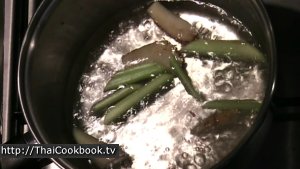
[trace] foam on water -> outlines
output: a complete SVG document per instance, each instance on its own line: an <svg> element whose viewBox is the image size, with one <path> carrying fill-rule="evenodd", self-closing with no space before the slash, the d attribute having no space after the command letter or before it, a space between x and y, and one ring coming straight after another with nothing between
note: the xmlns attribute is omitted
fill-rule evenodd
<svg viewBox="0 0 300 169"><path fill-rule="evenodd" d="M89 71L83 74L79 88L80 98L75 107L74 114L74 118L82 122L85 131L89 134L105 142L119 144L134 159L132 167L137 169L144 168L185 168L189 169L196 168L207 168L211 167L230 152L246 132L251 125L254 116L244 119L242 127L238 128L230 128L221 132L212 132L202 136L196 136L191 134L191 129L201 121L216 112L212 110L203 110L200 103L187 93L180 81L176 78L172 89L163 95L158 95L154 103L149 105L142 103L144 108L138 112L131 110L135 116L130 116L127 121L116 125L103 125L103 117L99 118L89 115L89 110L94 102L111 93L103 91L104 86L112 75L117 71L124 68L124 66L121 61L121 56L132 50L153 42L161 40L167 40L181 49L181 45L164 33L152 20L147 17L140 21L139 25L129 24L131 21L125 21L129 26L116 37L112 37L112 41L104 45L105 49L96 62L91 64ZM264 96L264 87L263 72L258 66L229 62L223 62L216 60L208 60L190 57L192 58L186 58L187 67L187 71L193 82L194 86L206 95L207 100L224 99L249 99L262 100ZM198 28L204 27L209 30L211 40L218 36L218 39L239 39L239 36L232 28L217 20L213 20L205 16L195 15L194 13L182 12L180 16ZM119 29L123 29L124 23L119 23ZM227 14L221 10L222 15Z"/></svg>

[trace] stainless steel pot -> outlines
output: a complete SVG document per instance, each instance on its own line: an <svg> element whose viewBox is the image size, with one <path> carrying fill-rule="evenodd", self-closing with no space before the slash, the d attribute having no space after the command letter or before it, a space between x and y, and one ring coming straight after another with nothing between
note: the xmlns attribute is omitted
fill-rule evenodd
<svg viewBox="0 0 300 169"><path fill-rule="evenodd" d="M117 11L126 9L127 7L137 4L137 0L125 0L121 1L113 0L44 0L34 17L30 25L25 37L20 55L18 71L18 84L19 94L23 111L27 122L34 136L38 142L43 144L52 143L75 143L72 133L72 129L73 119L72 112L76 90L79 79L87 62L87 54L94 49L99 39L103 38L108 31L104 25ZM245 1L235 0L219 1L221 0L204 0L224 9L243 22L252 32L256 40L262 45L261 49L267 55L268 67L266 94L262 108L258 115L254 125L251 129L232 153L221 161L216 167L224 165L245 143L257 129L261 124L265 116L273 91L275 79L275 50L274 39L271 26L269 20L262 4L259 0L249 0ZM82 159L78 160L70 159L53 159L53 161L61 167L68 168L89 168L90 166L86 160ZM148 2L146 0L138 3Z"/></svg>

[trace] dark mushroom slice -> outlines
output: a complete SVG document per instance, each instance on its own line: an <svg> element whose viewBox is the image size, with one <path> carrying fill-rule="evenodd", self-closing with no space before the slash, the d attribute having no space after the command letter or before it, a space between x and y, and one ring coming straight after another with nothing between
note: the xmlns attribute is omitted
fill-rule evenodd
<svg viewBox="0 0 300 169"><path fill-rule="evenodd" d="M243 127L238 123L244 120L245 118L245 114L238 112L240 111L234 110L228 110L224 111L218 111L206 118L202 120L198 120L200 121L191 129L191 134L195 135L200 137L204 135L214 133L218 133L224 131L228 129L234 129L232 128Z"/></svg>
<svg viewBox="0 0 300 169"><path fill-rule="evenodd" d="M172 45L167 41L156 41L158 42L151 43L147 45L143 46L128 53L122 56L122 60L123 64L127 64L126 65L134 63L138 63L143 62L143 63L147 62L147 63L151 62L155 62L160 64L168 68L170 68L169 57L174 53L175 49L173 45Z"/></svg>
<svg viewBox="0 0 300 169"><path fill-rule="evenodd" d="M119 157L115 158L92 158L91 160L93 164L100 168L112 168L110 167L117 168L121 168L122 165L126 164L131 163L132 160L130 156L125 152L121 149L119 151ZM75 141L79 144L107 144L103 142L101 142L97 139L87 134L80 129L79 129L76 127L74 127L73 130L73 135L75 139Z"/></svg>

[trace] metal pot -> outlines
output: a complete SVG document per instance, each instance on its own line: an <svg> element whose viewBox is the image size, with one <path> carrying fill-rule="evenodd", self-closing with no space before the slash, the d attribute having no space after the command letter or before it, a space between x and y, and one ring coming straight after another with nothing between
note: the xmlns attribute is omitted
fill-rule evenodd
<svg viewBox="0 0 300 169"><path fill-rule="evenodd" d="M108 31L103 27L103 23L107 22L115 12L137 3L135 0L126 0L122 1L112 0L65 0L61 1L57 0L44 0L35 15L30 25L25 37L20 54L18 73L18 84L19 94L23 111L27 122L36 140L41 144L56 143L75 143L72 133L73 116L72 112L75 95L79 79L87 62L87 54L92 51L97 43ZM266 93L262 108L257 117L257 119L251 129L232 153L219 163L216 167L224 165L245 143L257 129L261 124L265 116L273 91L275 79L275 48L271 25L261 2L254 0L243 1L235 0L224 1L214 0L208 0L206 1L221 7L243 22L252 32L254 36L261 45L262 50L266 53L268 62L268 68ZM55 163L64 168L86 168L90 167L87 160L81 159L52 159Z"/></svg>

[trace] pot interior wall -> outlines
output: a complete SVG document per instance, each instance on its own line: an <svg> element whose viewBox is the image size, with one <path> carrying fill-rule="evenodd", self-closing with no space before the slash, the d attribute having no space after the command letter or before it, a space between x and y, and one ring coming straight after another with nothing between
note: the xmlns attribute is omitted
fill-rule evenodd
<svg viewBox="0 0 300 169"><path fill-rule="evenodd" d="M29 115L32 120L34 128L40 131L42 142L61 143L69 143L71 140L70 130L72 126L72 110L74 92L78 85L78 81L86 62L88 54L92 46L86 44L92 44L87 42L97 28L102 28L101 24L105 23L108 18L121 7L114 1L109 0L105 1L90 0L84 2L79 0L75 1L71 0L66 0L59 2L52 2L50 7L42 16L40 21L32 32L33 36L27 44L28 46L24 76L24 82L27 102L29 106Z"/></svg>
<svg viewBox="0 0 300 169"><path fill-rule="evenodd" d="M23 86L25 93L25 100L23 104L27 106L26 116L29 123L39 142L44 143L74 143L71 130L73 125L73 105L76 97L76 93L79 79L88 61L90 52L93 51L110 30L106 25L115 14L121 10L126 10L137 1L131 0L122 1L112 0L73 0L55 1L44 1L50 5L46 10L40 9L39 13L33 21L26 40L23 47L23 60L20 67L25 71L21 71L20 82ZM264 51L270 56L272 55L271 51L266 49L272 49L268 41L271 35L265 28L267 26L262 16L252 15L247 14L256 13L255 5L254 1L229 1L233 3L226 3L225 1L213 0L211 2L229 11L249 27L262 46ZM247 6L243 3L249 3L248 11L241 12L238 6ZM65 166L71 167L70 163ZM82 164L77 163L77 167ZM255 22L259 24L252 24Z"/></svg>

